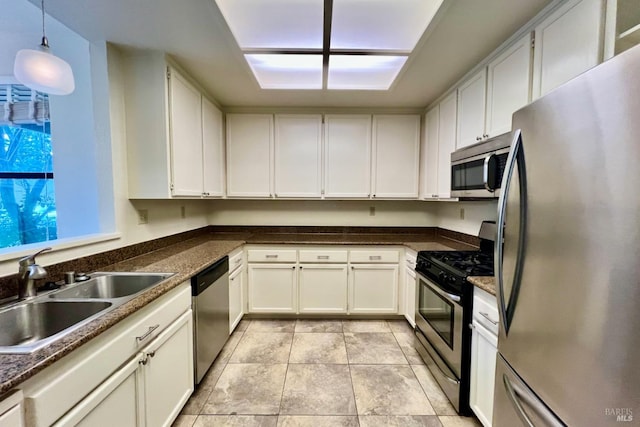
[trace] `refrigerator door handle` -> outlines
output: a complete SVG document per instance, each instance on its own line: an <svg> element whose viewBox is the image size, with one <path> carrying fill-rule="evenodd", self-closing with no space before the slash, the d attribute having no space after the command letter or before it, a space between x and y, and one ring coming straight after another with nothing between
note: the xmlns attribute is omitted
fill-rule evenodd
<svg viewBox="0 0 640 427"><path fill-rule="evenodd" d="M521 400L525 402L548 427L563 427L564 425L558 421L556 417L534 396L530 395L530 393L518 386L518 384L511 382L506 374L503 374L503 381L508 397L516 411L519 418L526 427L536 427L531 418L527 415L521 402Z"/></svg>
<svg viewBox="0 0 640 427"><path fill-rule="evenodd" d="M496 241L494 253L498 295L498 306L500 314L506 335L509 332L518 297L524 257L527 199L527 191L526 174L521 130L517 129L514 133L514 137L508 157L501 187L502 187L498 205L498 215ZM505 301L503 276L503 243L507 200L516 164L518 166L519 186L520 195L519 232L517 255L513 282L508 302Z"/></svg>

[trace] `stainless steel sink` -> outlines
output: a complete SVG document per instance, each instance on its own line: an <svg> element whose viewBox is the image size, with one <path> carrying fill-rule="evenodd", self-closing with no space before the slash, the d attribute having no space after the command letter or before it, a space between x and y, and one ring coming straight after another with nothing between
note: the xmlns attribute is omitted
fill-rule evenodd
<svg viewBox="0 0 640 427"><path fill-rule="evenodd" d="M171 274L143 273L97 273L93 278L87 281L72 285L72 287L57 292L50 295L50 298L61 299L113 299L131 296L153 286L171 276Z"/></svg>
<svg viewBox="0 0 640 427"><path fill-rule="evenodd" d="M28 352L46 343L44 340L53 336L68 328L80 324L112 306L112 302L104 301L79 301L75 302L59 301L25 303L0 312L0 352ZM8 351L7 347L15 347L15 350L22 349L22 351Z"/></svg>
<svg viewBox="0 0 640 427"><path fill-rule="evenodd" d="M170 273L93 273L92 278L87 281L64 286L60 289L26 300L12 303L0 309L0 354L29 353L41 348L50 343L75 331L99 316L116 308L134 298L137 294L158 284L174 274Z"/></svg>

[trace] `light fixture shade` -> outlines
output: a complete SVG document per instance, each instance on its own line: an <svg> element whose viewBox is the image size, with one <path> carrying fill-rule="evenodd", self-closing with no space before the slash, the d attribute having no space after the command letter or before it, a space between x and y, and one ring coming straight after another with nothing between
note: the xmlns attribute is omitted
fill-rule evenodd
<svg viewBox="0 0 640 427"><path fill-rule="evenodd" d="M407 56L363 55L330 55L329 60L327 88L331 90L388 90L407 60Z"/></svg>
<svg viewBox="0 0 640 427"><path fill-rule="evenodd" d="M322 54L245 54L245 57L251 68L259 84L262 89L322 89L323 63L323 59Z"/></svg>
<svg viewBox="0 0 640 427"><path fill-rule="evenodd" d="M72 70L69 64L65 61L49 52L45 49L38 50L28 49L23 49L17 52L14 64L14 76L19 82L33 90L54 95L67 95L73 92L75 88L74 78Z"/></svg>

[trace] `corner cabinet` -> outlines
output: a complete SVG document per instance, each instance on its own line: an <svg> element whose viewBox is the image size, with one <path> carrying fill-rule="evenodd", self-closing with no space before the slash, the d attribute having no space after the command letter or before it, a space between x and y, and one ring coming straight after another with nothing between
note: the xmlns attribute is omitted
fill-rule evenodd
<svg viewBox="0 0 640 427"><path fill-rule="evenodd" d="M224 195L224 174L222 113L187 76L176 69L161 52L136 50L124 52L122 65L124 73L126 124L129 199L150 199L220 197Z"/></svg>
<svg viewBox="0 0 640 427"><path fill-rule="evenodd" d="M455 151L456 137L457 101L457 92L454 91L425 114L424 136L421 157L421 199L447 199L451 197L451 152Z"/></svg>

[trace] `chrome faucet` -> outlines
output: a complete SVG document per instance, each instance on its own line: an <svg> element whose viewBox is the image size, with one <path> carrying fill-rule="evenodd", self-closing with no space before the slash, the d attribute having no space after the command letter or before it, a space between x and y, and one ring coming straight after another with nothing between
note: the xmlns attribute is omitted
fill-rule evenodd
<svg viewBox="0 0 640 427"><path fill-rule="evenodd" d="M35 280L45 278L47 275L46 269L35 263L35 257L41 253L53 249L49 247L43 249L32 255L23 258L19 260L19 280L18 295L20 299L27 297L31 297L36 295Z"/></svg>

